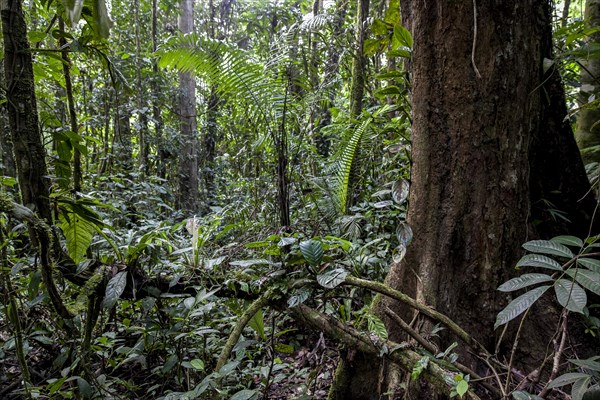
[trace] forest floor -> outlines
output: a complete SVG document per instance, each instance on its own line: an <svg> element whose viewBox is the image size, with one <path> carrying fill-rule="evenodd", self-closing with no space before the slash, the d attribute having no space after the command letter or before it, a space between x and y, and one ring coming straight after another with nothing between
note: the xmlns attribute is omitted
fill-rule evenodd
<svg viewBox="0 0 600 400"><path fill-rule="evenodd" d="M286 366L271 375L272 384L266 390L263 384L261 399L268 400L322 400L326 399L338 363L338 352L323 335L306 335L300 348L291 354L275 353L279 363ZM16 400L26 398L22 392L22 376L14 348L13 340L9 328L0 321L0 400ZM40 388L48 385L48 380L60 377L62 372L53 367L53 363L61 352L60 345L42 344L32 339L26 356L33 383ZM150 387L154 383L148 382L148 373L146 368L141 368L140 364L133 364L126 368L117 370L113 377L125 382L143 382ZM65 394L69 392L68 387L76 388L75 380L70 383L65 383L62 390L66 389ZM134 399L153 400L157 396L145 396L141 394ZM256 385L254 389L260 388L261 377L255 376ZM59 395L50 397L43 395L39 398L66 398ZM130 391L124 391L130 393L121 398L133 399ZM113 390L117 387L112 385Z"/></svg>

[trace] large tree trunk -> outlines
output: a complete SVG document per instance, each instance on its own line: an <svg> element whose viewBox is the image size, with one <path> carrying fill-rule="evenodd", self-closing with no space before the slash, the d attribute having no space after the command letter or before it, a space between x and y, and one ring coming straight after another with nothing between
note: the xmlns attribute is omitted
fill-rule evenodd
<svg viewBox="0 0 600 400"><path fill-rule="evenodd" d="M197 150L198 146L197 142L196 101L195 79L192 73L188 72L179 72L180 86L180 99L179 106L182 149L180 157L179 185L178 194L178 206L183 209L188 211L192 211L196 210L198 197L198 157ZM193 0L182 0L181 7L181 14L179 18L179 28L183 34L194 32L193 9Z"/></svg>
<svg viewBox="0 0 600 400"><path fill-rule="evenodd" d="M492 352L497 336L493 328L496 315L507 299L495 289L510 276L519 257L521 244L539 233L539 228L554 229L558 221L546 220L534 233L532 221L548 211L538 207L543 197L553 193L562 210L569 212L579 209L576 215L567 215L573 222L561 228L579 233L589 220L594 204L591 199L577 204L589 188L569 125L561 122L566 114L560 79L555 71L545 77L542 64L544 58L551 58L550 25L550 8L545 0L525 2L499 2L488 0L458 2L441 0L424 2L415 0L402 2L404 23L413 34L415 44L412 62L413 102L412 173L408 222L415 233L404 262L392 266L386 282L446 314ZM351 373L363 375L341 398L373 399L393 388L378 384L376 360L349 365ZM383 300L376 304L381 316L387 306L407 319L412 317L412 311L392 301ZM541 348L540 358L547 343L538 336L525 336L520 345L533 351ZM391 339L399 341L403 336L402 329L384 317ZM462 351L461 361L478 370L477 360ZM442 349L456 339L447 338L440 343ZM371 383L365 383L365 374L370 375ZM424 334L432 327L424 323ZM383 389L375 394L375 386Z"/></svg>
<svg viewBox="0 0 600 400"><path fill-rule="evenodd" d="M600 110L595 107L591 108L584 108L577 115L577 122L576 137L584 159L586 163L596 162L600 162L600 150L594 148L600 145L600 125L596 125L600 118ZM582 61L581 84L578 99L581 106L587 104L592 96L597 98L600 93L600 60L596 58L592 58ZM596 0L587 0L585 4L585 19L588 28L594 28L600 26L600 1ZM600 42L600 33L596 32L589 37L589 43Z"/></svg>
<svg viewBox="0 0 600 400"><path fill-rule="evenodd" d="M34 86L34 81L31 52L27 36L27 30L20 0L4 0L2 4L1 13L5 55L4 60L5 76L7 87L7 106L14 153L23 204L33 208L44 220L52 222L49 199L49 185L45 158L45 154L38 122L38 114Z"/></svg>

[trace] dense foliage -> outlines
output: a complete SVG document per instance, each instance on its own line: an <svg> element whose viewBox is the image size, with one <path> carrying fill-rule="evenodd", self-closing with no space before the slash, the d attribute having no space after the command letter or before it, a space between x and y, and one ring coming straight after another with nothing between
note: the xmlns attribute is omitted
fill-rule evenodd
<svg viewBox="0 0 600 400"><path fill-rule="evenodd" d="M370 311L373 289L348 278L383 281L391 263L400 263L412 238L412 228L405 222L410 181L410 77L405 68L412 55L412 35L401 25L398 1L371 3L368 36L363 49L355 49L356 4L299 0L198 2L195 6L196 33L183 35L177 29L179 3L172 1L110 1L85 1L80 10L74 2L31 1L24 2L33 59L39 120L49 161L50 197L54 221L48 236L74 262L74 272L63 276L63 260L53 259L60 297L70 317L57 314L43 279L37 237L32 226L44 222L14 211L19 199L15 168L5 153L11 142L3 136L1 220L0 398L205 398L210 399L325 398L337 364L339 341L307 329L288 311L304 304L382 341L388 338L383 322ZM598 307L585 292L600 295L598 261L583 256L597 248L597 238L564 237L551 241L528 242L524 248L530 252L518 266L547 268L547 273L528 273L505 283L498 290L513 291L543 283L518 297L499 314L497 325L504 325L526 310L552 287L564 310L584 314L585 335L599 335L600 321L589 312ZM197 130L199 164L198 201L193 211L180 208L179 188L183 147L177 103L179 75L191 71L196 78ZM578 84L579 59L598 53L596 48L583 50L590 32L576 16L555 30L559 56L549 68L559 68L574 93ZM411 373L415 380L430 363L452 370L451 390L462 397L469 388L469 374L454 367L457 357L452 348L435 353L420 349L420 360ZM581 398L587 389L598 385L598 360L573 360L573 375L561 375L549 388L575 383L573 398ZM359 116L351 113L352 62L359 52L367 56L365 91ZM516 398L533 398L515 385L507 390Z"/></svg>

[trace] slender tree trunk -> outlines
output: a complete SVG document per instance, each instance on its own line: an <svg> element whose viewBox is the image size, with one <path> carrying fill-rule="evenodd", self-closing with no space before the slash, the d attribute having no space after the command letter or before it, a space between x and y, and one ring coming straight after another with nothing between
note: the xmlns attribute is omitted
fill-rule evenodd
<svg viewBox="0 0 600 400"><path fill-rule="evenodd" d="M335 96L340 86L336 79L338 73L340 60L340 47L336 40L332 40L327 50L327 57L324 70L323 86L327 88L327 96L328 104L322 106L319 111L319 123L316 129L315 142L319 155L325 158L329 156L331 141L329 137L324 136L321 132L323 128L331 124L332 118L330 109L335 100ZM338 39L342 37L345 17L347 12L348 2L343 0L338 0L335 7L336 11L332 29L332 38Z"/></svg>
<svg viewBox="0 0 600 400"><path fill-rule="evenodd" d="M593 210L594 201L574 202L576 195L583 198L590 184L580 178L583 168L568 123L562 123L566 112L558 74L544 75L542 64L544 58L551 58L550 6L545 0L499 3L494 1L458 2L440 0L425 2L415 0L402 2L404 23L413 34L415 46L412 61L412 98L413 102L412 173L408 219L415 236L402 263L391 266L386 283L443 312L493 352L499 333L493 330L496 314L508 299L495 289L513 274L522 243L552 227L536 225L536 206L544 195L560 190L556 197L567 210L584 209L566 216L576 221L566 225L556 221L563 233L578 232ZM357 357L343 372L350 376L347 391L335 398L378 399L385 393L394 393L398 381L393 370L389 368L386 383L380 380L379 361ZM520 346L532 358L520 358L524 368L536 366L533 354L543 357L552 331L541 327L551 325L552 311L539 312L531 323L538 326L538 335L522 335ZM374 308L384 320L391 339L398 341L404 338L403 329L384 315L387 307L410 322L414 312L393 301L378 300ZM461 362L478 371L486 368L460 346ZM570 172L554 174L543 168L550 162ZM457 338L442 335L440 350L445 348ZM417 398L437 399L437 394L421 392ZM423 320L422 335L429 333L432 326ZM475 37L474 3L477 11L477 33Z"/></svg>
<svg viewBox="0 0 600 400"><path fill-rule="evenodd" d="M217 122L217 118L219 111L220 101L220 97L216 87L213 85L210 90L206 113L206 127L203 142L203 173L207 199L208 204L214 203L214 199L216 195L215 178L215 166L214 161L216 154L216 146L218 130Z"/></svg>
<svg viewBox="0 0 600 400"><path fill-rule="evenodd" d="M166 165L168 157L168 151L164 150L163 127L163 121L161 112L160 93L160 72L158 66L158 61L154 59L152 67L152 110L155 129L154 131L154 135L157 145L158 160L157 161L157 174L159 177L164 179L166 175ZM158 28L157 5L157 0L152 0L152 51L157 52L157 32Z"/></svg>
<svg viewBox="0 0 600 400"><path fill-rule="evenodd" d="M180 88L180 92L179 111L182 148L180 159L178 202L180 208L189 211L195 211L197 207L198 197L198 156L197 151L198 147L196 117L196 96L195 79L192 73L187 72L185 73L179 72ZM182 0L181 7L181 13L179 19L179 28L183 34L194 32L193 7L193 0Z"/></svg>
<svg viewBox="0 0 600 400"><path fill-rule="evenodd" d="M145 100L146 93L142 76L141 44L140 29L141 23L139 14L140 0L135 0L134 3L135 18L136 24L135 28L136 42L136 78L138 93L138 101L137 105L140 125L138 134L139 140L139 158L140 170L142 171L147 175L149 172L149 158L148 129L148 118L146 113Z"/></svg>
<svg viewBox="0 0 600 400"><path fill-rule="evenodd" d="M202 146L202 174L205 186L206 200L209 205L213 205L216 194L215 179L215 165L214 161L216 154L216 145L218 132L217 119L221 102L220 101L217 85L211 83L210 90L206 111L206 124L203 137ZM215 39L218 35L218 27L219 21L222 21L223 13L220 13L220 17L218 20L214 1L210 0L208 5L210 16L208 23L208 34L211 39ZM219 57L218 53L212 53L213 58Z"/></svg>
<svg viewBox="0 0 600 400"><path fill-rule="evenodd" d="M600 123L600 110L596 107L582 109L577 115L576 138L579 146L585 163L600 162ZM598 99L600 94L600 59L590 58L582 61L581 76L581 85L578 97L579 105L587 104L591 99ZM600 26L600 0L587 0L585 4L585 20L588 28L595 28ZM600 33L596 32L590 36L589 43L595 43L600 42Z"/></svg>
<svg viewBox="0 0 600 400"><path fill-rule="evenodd" d="M365 87L365 80L366 58L364 55L364 43L366 38L367 28L367 20L369 12L369 6L370 0L357 0L356 33L355 50L352 67L352 78L350 98L350 114L355 117L361 114L362 110L362 103Z"/></svg>
<svg viewBox="0 0 600 400"><path fill-rule="evenodd" d="M12 177L16 177L16 167L13 152L13 147L10 132L9 120L5 100L6 102L6 94L3 89L6 88L5 73L3 66L0 69L0 100L3 104L0 107L0 175ZM3 53L3 44L0 49Z"/></svg>
<svg viewBox="0 0 600 400"><path fill-rule="evenodd" d="M74 134L78 135L77 113L76 113L70 69L71 64L68 54L67 43L65 37L61 36L59 43L61 50L61 55L63 62L63 71L69 116L70 129ZM78 147L74 145L73 152L73 188L74 192L81 192L82 175L81 160L81 153ZM62 33L64 30L64 21L60 17L59 24L59 29Z"/></svg>
<svg viewBox="0 0 600 400"><path fill-rule="evenodd" d="M125 171L130 171L133 166L132 157L132 134L130 121L131 111L128 99L129 96L118 85L115 89L116 102L115 107L117 112L114 119L113 153L117 162L118 167Z"/></svg>

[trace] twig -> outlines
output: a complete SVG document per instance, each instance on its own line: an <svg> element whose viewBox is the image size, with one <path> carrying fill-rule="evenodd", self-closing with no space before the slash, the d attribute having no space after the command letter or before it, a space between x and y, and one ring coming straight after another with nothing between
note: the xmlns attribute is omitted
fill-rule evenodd
<svg viewBox="0 0 600 400"><path fill-rule="evenodd" d="M272 374L275 361L275 348L274 343L276 323L276 316L273 316L272 321L272 326L270 338L271 356L271 361L269 365L269 370L266 378L265 387L263 393L263 398L268 400L268 392L271 384L270 382Z"/></svg>
<svg viewBox="0 0 600 400"><path fill-rule="evenodd" d="M472 46L472 52L471 57L472 65L476 74L477 78L481 79L482 78L478 69L475 63L476 41L477 43L477 11L476 0L473 0L473 24L474 32Z"/></svg>
<svg viewBox="0 0 600 400"><path fill-rule="evenodd" d="M428 351L433 354L437 353L438 349L431 343L424 338L416 331L409 326L404 320L388 307L385 307L384 312L406 332ZM481 385L485 387L489 391L497 398L501 397L501 393L494 387L484 380L487 378L484 378L468 367L460 363L456 362L452 364L460 371L469 375L476 380L480 381Z"/></svg>
<svg viewBox="0 0 600 400"><path fill-rule="evenodd" d="M553 366L549 377L548 382L540 393L539 396L543 398L549 391L549 384L557 375L559 370L561 357L564 352L566 342L567 334L567 323L568 311L565 309L563 312L561 328L561 337L559 346L554 355L553 360Z"/></svg>
<svg viewBox="0 0 600 400"><path fill-rule="evenodd" d="M508 366L507 371L511 371L513 363L514 356L518 347L519 339L520 334L524 324L524 322L531 308L528 308L521 319L514 341L513 347L512 347ZM505 387L504 391L508 393L511 380L511 375L509 372L505 383Z"/></svg>

